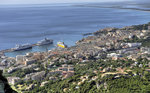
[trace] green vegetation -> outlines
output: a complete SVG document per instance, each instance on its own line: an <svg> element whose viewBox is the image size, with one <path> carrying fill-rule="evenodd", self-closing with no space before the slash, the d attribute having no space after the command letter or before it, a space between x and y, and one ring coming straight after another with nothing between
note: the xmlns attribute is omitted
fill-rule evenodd
<svg viewBox="0 0 150 93"><path fill-rule="evenodd" d="M17 70L12 70L11 74L6 72L8 69L5 70L5 76L9 76L20 77L21 79L13 85L14 88L25 93L150 93L150 63L149 59L150 55L140 51L135 53L133 49L133 53L130 53L126 54L120 53L123 58L121 57L116 60L113 57L109 59L109 58L98 59L94 56L89 56L85 55L86 57L79 59L75 59L76 57L63 54L52 57L47 60L35 62L37 63L31 66L33 67L28 66L23 69L21 68L17 68ZM127 28L123 28L127 30L133 29L131 30L135 31L133 30L140 30L135 34L131 34L129 38L128 37L128 32L125 40L119 39L117 39L122 41L120 42L131 43L142 43L142 46L146 47L150 47L150 37L149 39L150 32L143 32L148 29L148 25L150 25L150 23L148 24L134 26ZM117 48L118 49L123 46L120 46L122 45L118 44L118 48L113 47L112 49L110 44L110 48L109 51L104 51L107 53L106 54L115 52L118 54ZM100 30L93 34L97 35L104 34L108 33L109 29L105 30L107 31L102 31ZM133 60L128 59L128 58L133 57ZM124 48L128 47L126 43ZM116 30L114 27L111 31ZM139 46L136 50L140 50ZM38 78L39 79L34 79L34 77ZM81 54L85 54L82 51ZM60 70L62 69L68 69L66 70ZM141 33L141 29L142 31L143 29L142 34ZM63 65L63 64L67 64L68 65ZM147 56L147 60L146 57L143 56ZM40 73L36 73L36 72L40 72ZM91 42L90 40L89 45ZM41 74L42 71L43 75ZM114 33L113 36L115 35Z"/></svg>
<svg viewBox="0 0 150 93"><path fill-rule="evenodd" d="M147 78L145 79L144 79L139 76L134 76L136 77L120 77L122 78L107 81L108 85L108 89L109 93L149 93L150 91L150 83ZM150 72L149 75L147 76L150 76Z"/></svg>
<svg viewBox="0 0 150 93"><path fill-rule="evenodd" d="M42 87L40 87L40 85L37 86L32 90L25 93L149 93L150 91L150 72L149 72L144 69L150 68L146 65L149 61L146 59L139 58L137 61L137 66L135 66L132 68L129 67L133 64L134 64L135 61L129 60L116 60L118 61L110 60L101 60L94 62L95 61L78 64L74 64L75 66L75 74L74 76L63 80L61 79L59 79L55 81L49 80L49 83ZM125 72L129 73L127 75L115 74L109 74L102 77L102 75L108 72L117 73L117 71L113 69L118 68L116 67L126 68ZM109 67L113 68L112 69L103 73L101 69L107 68ZM85 76L89 77L84 80L80 77L83 77L84 76ZM143 63L143 67L139 67L138 65ZM98 77L94 80L92 80L93 77ZM132 70L130 72L126 71L128 70ZM97 71L97 73L93 72L96 71Z"/></svg>

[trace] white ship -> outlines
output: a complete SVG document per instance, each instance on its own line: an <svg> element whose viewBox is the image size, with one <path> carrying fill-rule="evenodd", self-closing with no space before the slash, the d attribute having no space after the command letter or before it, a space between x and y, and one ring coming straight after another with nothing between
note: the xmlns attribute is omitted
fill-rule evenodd
<svg viewBox="0 0 150 93"><path fill-rule="evenodd" d="M16 45L16 48L15 46L14 51L17 51L24 50L32 48L32 45L30 44L26 44L22 45Z"/></svg>
<svg viewBox="0 0 150 93"><path fill-rule="evenodd" d="M38 42L37 41L37 45L42 45L53 44L53 40L51 39L49 39L45 38L45 39Z"/></svg>

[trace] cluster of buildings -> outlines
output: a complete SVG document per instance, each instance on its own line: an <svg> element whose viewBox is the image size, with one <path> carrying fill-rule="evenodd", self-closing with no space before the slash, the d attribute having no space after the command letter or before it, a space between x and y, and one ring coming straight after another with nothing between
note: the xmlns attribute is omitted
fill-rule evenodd
<svg viewBox="0 0 150 93"><path fill-rule="evenodd" d="M65 64L63 65L57 69L49 72L50 75L58 74L62 76L61 77L65 78L63 79L70 77L74 75L74 66L73 65L69 65Z"/></svg>
<svg viewBox="0 0 150 93"><path fill-rule="evenodd" d="M40 71L42 72L37 72L28 74L25 76L25 80L34 80L38 81L43 80L46 75L45 71Z"/></svg>
<svg viewBox="0 0 150 93"><path fill-rule="evenodd" d="M77 43L76 51L77 55L76 57L80 58L81 57L85 59L96 57L94 58L111 58L115 60L119 59L117 58L122 59L124 57L131 56L136 54L136 57L142 55L142 53L147 53L149 52L148 48L144 47L143 49L142 44L142 42L133 42L123 41L127 39L130 41L131 39L131 41L135 39L145 39L149 38L150 30L150 26L148 26L148 30L133 30L133 28L131 29L128 27L119 29L117 28L108 28L100 30L94 33L94 36L90 36L81 40L80 39ZM104 55L101 55L102 54Z"/></svg>
<svg viewBox="0 0 150 93"><path fill-rule="evenodd" d="M34 56L33 53L28 53L25 55L17 55L16 58L16 63L27 66L36 62L37 60L32 57Z"/></svg>

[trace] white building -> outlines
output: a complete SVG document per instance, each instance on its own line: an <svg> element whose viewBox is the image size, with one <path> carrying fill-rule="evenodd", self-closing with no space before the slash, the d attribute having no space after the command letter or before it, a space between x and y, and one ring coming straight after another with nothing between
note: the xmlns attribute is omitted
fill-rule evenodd
<svg viewBox="0 0 150 93"><path fill-rule="evenodd" d="M128 43L126 44L130 47L138 47L142 45L142 43Z"/></svg>
<svg viewBox="0 0 150 93"><path fill-rule="evenodd" d="M18 77L8 77L7 79L9 84L15 85L14 84L18 82L19 82L20 78Z"/></svg>
<svg viewBox="0 0 150 93"><path fill-rule="evenodd" d="M26 59L25 63L24 63L26 66L32 64L36 62L36 60L34 59Z"/></svg>
<svg viewBox="0 0 150 93"><path fill-rule="evenodd" d="M16 62L20 64L21 62L21 65L24 61L24 55L17 55L16 58Z"/></svg>

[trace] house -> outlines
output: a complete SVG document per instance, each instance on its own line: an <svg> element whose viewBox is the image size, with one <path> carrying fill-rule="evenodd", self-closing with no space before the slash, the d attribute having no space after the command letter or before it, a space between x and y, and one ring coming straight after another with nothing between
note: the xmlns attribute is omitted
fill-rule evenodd
<svg viewBox="0 0 150 93"><path fill-rule="evenodd" d="M53 70L55 71L51 71L50 70L49 75L62 74L62 71L58 70Z"/></svg>
<svg viewBox="0 0 150 93"><path fill-rule="evenodd" d="M142 45L142 43L128 43L126 44L130 47L138 47Z"/></svg>
<svg viewBox="0 0 150 93"><path fill-rule="evenodd" d="M65 79L70 77L74 75L74 71L69 71L67 72L63 72L63 78Z"/></svg>
<svg viewBox="0 0 150 93"><path fill-rule="evenodd" d="M74 71L74 69L73 65L69 65L66 64L62 65L62 67L60 67L59 66L58 71Z"/></svg>
<svg viewBox="0 0 150 93"><path fill-rule="evenodd" d="M65 67L69 67L67 66L69 65L65 64L61 66L64 68Z"/></svg>
<svg viewBox="0 0 150 93"><path fill-rule="evenodd" d="M68 71L74 71L74 67L68 67Z"/></svg>
<svg viewBox="0 0 150 93"><path fill-rule="evenodd" d="M8 83L13 85L21 80L20 79L19 77L18 77L7 77Z"/></svg>
<svg viewBox="0 0 150 93"><path fill-rule="evenodd" d="M49 77L49 80L53 80L54 81L58 79L55 77Z"/></svg>
<svg viewBox="0 0 150 93"><path fill-rule="evenodd" d="M83 76L80 77L80 78L82 81L83 83L84 81L89 79L89 76L87 75Z"/></svg>
<svg viewBox="0 0 150 93"><path fill-rule="evenodd" d="M93 76L91 80L96 80L98 77L99 76Z"/></svg>
<svg viewBox="0 0 150 93"><path fill-rule="evenodd" d="M16 67L10 67L7 72L10 73L11 73L19 69L25 67L23 66L20 66Z"/></svg>
<svg viewBox="0 0 150 93"><path fill-rule="evenodd" d="M5 59L3 59L0 63L1 66L6 66L7 64L7 60Z"/></svg>
<svg viewBox="0 0 150 93"><path fill-rule="evenodd" d="M31 76L32 81L33 80L38 80L36 81L41 80L43 79L45 75L45 71L40 71L42 72L38 72Z"/></svg>
<svg viewBox="0 0 150 93"><path fill-rule="evenodd" d="M34 59L26 59L26 61L24 63L26 66L32 64L36 62L36 60Z"/></svg>
<svg viewBox="0 0 150 93"><path fill-rule="evenodd" d="M69 65L66 64L62 65L62 67L60 67L57 69L53 71L50 71L49 74L50 75L58 74L62 76L63 78L64 79L70 77L74 75L74 69L73 65Z"/></svg>
<svg viewBox="0 0 150 93"><path fill-rule="evenodd" d="M120 56L120 54L112 53L108 54L107 53L107 57L111 57Z"/></svg>
<svg viewBox="0 0 150 93"><path fill-rule="evenodd" d="M117 60L123 57L122 56L121 54L111 53L106 55L108 56L107 57L112 59L113 60Z"/></svg>
<svg viewBox="0 0 150 93"><path fill-rule="evenodd" d="M41 87L42 87L49 83L49 81L44 81L46 82L42 82L40 86Z"/></svg>
<svg viewBox="0 0 150 93"><path fill-rule="evenodd" d="M32 57L33 55L33 53L29 52L30 53L26 53L26 57Z"/></svg>
<svg viewBox="0 0 150 93"><path fill-rule="evenodd" d="M140 51L145 54L150 54L150 48L146 47L142 47L141 46Z"/></svg>
<svg viewBox="0 0 150 93"><path fill-rule="evenodd" d="M25 80L29 80L30 79L35 80L39 81L37 80L42 80L43 79L45 75L45 71L42 71L40 72L27 74L25 78Z"/></svg>
<svg viewBox="0 0 150 93"><path fill-rule="evenodd" d="M24 60L25 60L25 56L23 55L17 55L16 58L16 62L19 64L23 64Z"/></svg>
<svg viewBox="0 0 150 93"><path fill-rule="evenodd" d="M66 67L59 67L58 70L61 71L68 71L68 68Z"/></svg>

